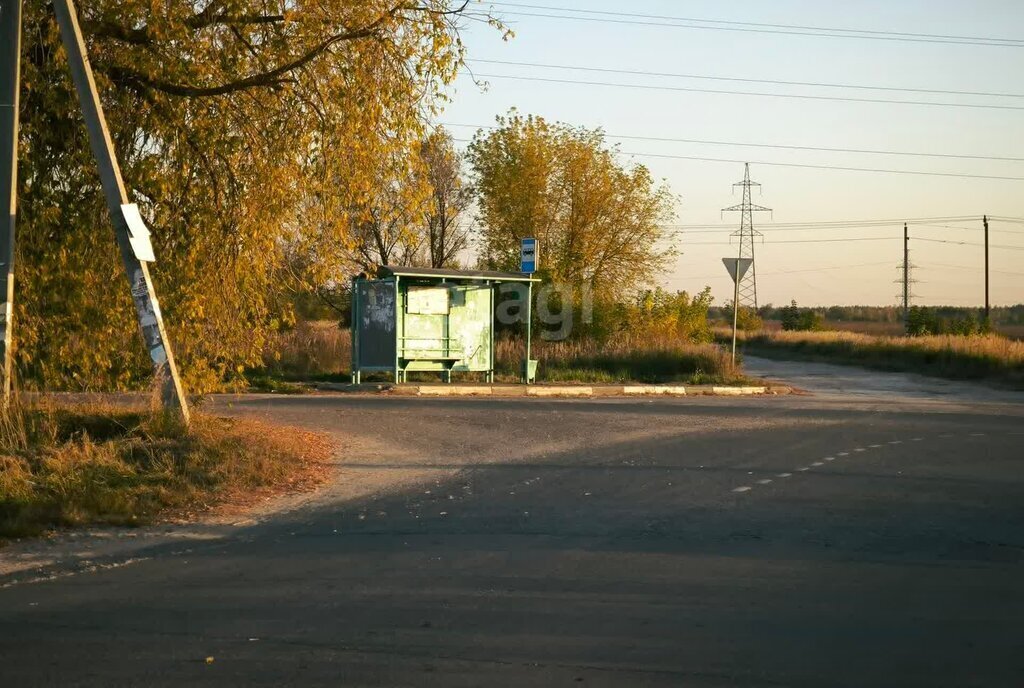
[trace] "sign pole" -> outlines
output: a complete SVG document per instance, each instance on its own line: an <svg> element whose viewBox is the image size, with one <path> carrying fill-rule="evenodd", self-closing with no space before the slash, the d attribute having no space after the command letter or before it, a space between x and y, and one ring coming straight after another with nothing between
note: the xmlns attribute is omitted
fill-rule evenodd
<svg viewBox="0 0 1024 688"><path fill-rule="evenodd" d="M3 300L0 311L0 393L5 404L11 395L13 366L12 360L15 233L17 202L17 176L19 113L21 26L22 0L8 0L0 6L0 87L0 192L3 196L3 215L0 227L0 296Z"/></svg>
<svg viewBox="0 0 1024 688"><path fill-rule="evenodd" d="M532 237L521 238L520 273L532 275L537 271L537 239ZM525 384L531 384L531 351L532 329L532 282L528 282L528 297L526 307L526 356L523 371L523 379Z"/></svg>
<svg viewBox="0 0 1024 688"><path fill-rule="evenodd" d="M738 309L739 287L740 279L738 275L734 280L733 320L732 343L732 352L731 357L733 369L735 368L736 362L737 337L738 321Z"/></svg>
<svg viewBox="0 0 1024 688"><path fill-rule="evenodd" d="M524 373L525 383L529 385L531 381L530 372L531 351L532 329L532 281L528 285L528 297L526 307L526 328L527 332L526 341L526 360Z"/></svg>
<svg viewBox="0 0 1024 688"><path fill-rule="evenodd" d="M151 359L155 378L161 389L161 398L165 407L178 409L187 423L189 418L187 402L177 371L152 280L145 260L152 260L148 237L134 206L128 197L99 98L73 1L69 0L54 0L53 4L72 77L86 125L93 154L98 164L101 182L129 283L143 338Z"/></svg>
<svg viewBox="0 0 1024 688"><path fill-rule="evenodd" d="M734 284L733 315L732 348L732 365L735 369L736 359L738 321L739 303L739 291L740 283L747 271L753 265L753 259L747 258L723 258L722 262L733 280Z"/></svg>

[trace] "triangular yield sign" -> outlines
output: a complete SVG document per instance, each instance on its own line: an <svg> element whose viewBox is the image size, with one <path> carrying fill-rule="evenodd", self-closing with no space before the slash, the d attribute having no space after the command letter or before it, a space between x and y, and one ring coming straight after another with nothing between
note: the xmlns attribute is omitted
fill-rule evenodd
<svg viewBox="0 0 1024 688"><path fill-rule="evenodd" d="M753 259L749 258L723 258L722 261L734 282L741 281L753 262Z"/></svg>

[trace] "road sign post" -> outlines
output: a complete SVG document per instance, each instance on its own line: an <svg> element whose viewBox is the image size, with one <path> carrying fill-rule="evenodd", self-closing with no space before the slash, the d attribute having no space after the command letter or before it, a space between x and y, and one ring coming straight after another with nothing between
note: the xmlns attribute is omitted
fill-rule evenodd
<svg viewBox="0 0 1024 688"><path fill-rule="evenodd" d="M532 307L532 283L528 283L526 311L526 355L523 367L523 380L528 385L531 381ZM534 274L537 268L537 239L531 237L521 239L521 257L520 272L527 274Z"/></svg>
<svg viewBox="0 0 1024 688"><path fill-rule="evenodd" d="M736 358L739 300L739 286L741 281L748 270L753 263L753 260L748 258L723 258L722 260L734 283L733 316L732 345L732 364L735 368Z"/></svg>

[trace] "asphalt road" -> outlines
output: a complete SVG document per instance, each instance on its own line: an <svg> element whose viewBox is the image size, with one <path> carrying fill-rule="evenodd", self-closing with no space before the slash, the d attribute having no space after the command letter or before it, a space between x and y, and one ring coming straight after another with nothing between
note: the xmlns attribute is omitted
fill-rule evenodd
<svg viewBox="0 0 1024 688"><path fill-rule="evenodd" d="M0 589L0 685L535 686L1024 686L1024 397L968 387L937 393L911 378L876 388L876 374L816 370L818 383L799 366L753 361L767 375L799 377L817 396L637 400L439 399L339 396L221 398L214 403L224 412L257 414L335 433L342 445L338 482L305 508L184 551L161 548L122 566ZM841 390L830 383L838 376L853 376Z"/></svg>

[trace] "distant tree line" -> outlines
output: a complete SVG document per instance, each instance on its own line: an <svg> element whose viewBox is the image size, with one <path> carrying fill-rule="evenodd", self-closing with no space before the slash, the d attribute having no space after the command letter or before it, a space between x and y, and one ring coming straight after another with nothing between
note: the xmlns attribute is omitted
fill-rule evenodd
<svg viewBox="0 0 1024 688"><path fill-rule="evenodd" d="M990 320L986 321L982 309L949 306L927 307L913 306L905 320L902 308L897 306L851 306L801 307L793 300L788 306L778 307L768 304L759 308L756 313L762 320L779 321L783 330L804 331L827 329L830 323L884 323L905 325L906 333L915 336L938 334L970 335L991 332L993 328L1024 325L1024 304L992 308ZM731 323L732 315L731 308L727 306L709 309L709 318ZM763 323L747 315L745 328L741 322L741 329L759 329Z"/></svg>

